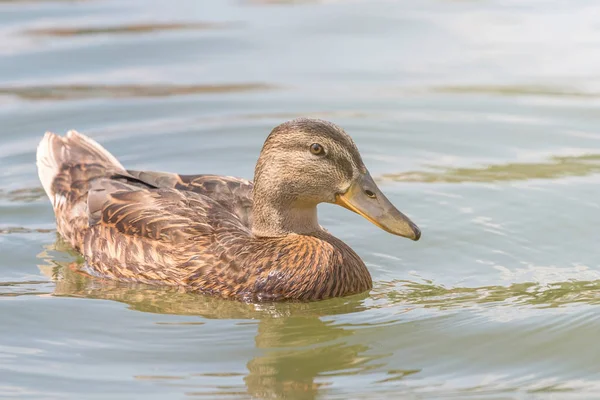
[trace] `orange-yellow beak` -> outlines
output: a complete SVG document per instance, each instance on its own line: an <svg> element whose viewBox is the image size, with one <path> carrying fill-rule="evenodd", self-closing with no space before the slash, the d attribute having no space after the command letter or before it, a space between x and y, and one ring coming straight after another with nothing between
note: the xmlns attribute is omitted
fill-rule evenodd
<svg viewBox="0 0 600 400"><path fill-rule="evenodd" d="M399 211L385 196L380 190L368 172L356 179L345 193L337 195L335 203L344 207L362 216L377 226L386 231L393 234L409 238L416 241L421 237L421 230L406 216Z"/></svg>

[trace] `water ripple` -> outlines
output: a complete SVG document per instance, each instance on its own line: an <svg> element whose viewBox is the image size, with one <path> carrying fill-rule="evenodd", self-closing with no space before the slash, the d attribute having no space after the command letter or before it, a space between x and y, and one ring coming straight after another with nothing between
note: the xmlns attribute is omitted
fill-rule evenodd
<svg viewBox="0 0 600 400"><path fill-rule="evenodd" d="M0 200L6 200L10 202L25 202L23 203L33 202L41 199L46 196L43 188L39 187L33 187L29 188L24 188L8 191L0 189Z"/></svg>
<svg viewBox="0 0 600 400"><path fill-rule="evenodd" d="M237 83L232 84L190 85L172 85L168 84L140 85L88 85L84 84L27 86L13 87L0 87L0 95L14 96L24 100L37 101L46 100L72 100L108 98L165 97L198 94L232 93L239 92L274 90L275 86L263 83Z"/></svg>
<svg viewBox="0 0 600 400"><path fill-rule="evenodd" d="M505 96L532 96L555 97L600 98L600 93L594 92L588 92L571 88L539 85L457 85L455 86L442 86L431 89L435 92L454 94L481 94Z"/></svg>
<svg viewBox="0 0 600 400"><path fill-rule="evenodd" d="M231 26L231 24L223 23L196 22L182 23L149 23L151 22L116 26L78 27L60 27L38 28L25 31L26 34L38 36L72 37L75 36L86 36L104 34L135 34L170 31L193 30L198 30L217 29Z"/></svg>
<svg viewBox="0 0 600 400"><path fill-rule="evenodd" d="M432 308L446 309L471 307L477 304L491 304L496 303L502 307L502 303L511 307L520 306L533 306L543 308L558 307L577 303L590 304L600 304L600 280L586 281L569 281L548 283L548 284L533 282L514 283L507 286L497 285L478 287L447 287L430 283L424 283L405 280L395 280L378 284L373 293L373 299L386 299L392 304L409 304Z"/></svg>
<svg viewBox="0 0 600 400"><path fill-rule="evenodd" d="M457 183L474 182L483 183L510 181L520 181L536 179L553 179L577 176L586 176L600 172L600 154L585 154L573 156L552 156L546 162L530 163L511 163L490 165L481 167L464 168L432 167L433 171L412 171L383 174L378 178L382 181L420 182L425 183Z"/></svg>

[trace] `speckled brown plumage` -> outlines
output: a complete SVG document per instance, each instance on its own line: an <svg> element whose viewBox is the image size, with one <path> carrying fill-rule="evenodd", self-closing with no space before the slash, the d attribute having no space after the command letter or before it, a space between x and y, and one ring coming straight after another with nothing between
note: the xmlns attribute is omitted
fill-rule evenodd
<svg viewBox="0 0 600 400"><path fill-rule="evenodd" d="M101 276L153 284L160 283L188 287L207 293L247 300L280 300L285 299L308 300L321 299L362 292L371 287L371 280L363 263L347 245L328 234L287 236L282 238L255 238L238 217L210 198L194 192L174 189L142 189L118 182L103 180L92 187L89 200L90 226L83 239L82 251L91 267Z"/></svg>
<svg viewBox="0 0 600 400"><path fill-rule="evenodd" d="M88 272L92 275L124 281L168 285L244 301L319 300L364 292L372 287L371 277L362 260L344 243L331 235L318 224L317 205L324 202L338 204L361 215L390 233L419 240L420 232L417 226L393 206L376 185L365 166L354 142L340 127L325 121L309 119L298 119L278 125L266 139L256 165L254 183L238 178L210 175L180 175L168 173L126 170L115 157L94 141L72 130L62 137L47 132L38 147L37 163L40 179L53 205L59 233L85 257Z"/></svg>
<svg viewBox="0 0 600 400"><path fill-rule="evenodd" d="M125 170L118 161L99 145L83 135L71 131L64 138L47 132L38 149L38 167L42 183L53 204L59 233L85 257L88 270L93 275L125 281L179 286L219 296L249 301L278 300L317 300L363 292L372 287L370 275L361 259L345 244L322 229L306 234L289 234L279 237L258 237L252 233L253 183L242 179L210 175L182 176L175 174Z"/></svg>

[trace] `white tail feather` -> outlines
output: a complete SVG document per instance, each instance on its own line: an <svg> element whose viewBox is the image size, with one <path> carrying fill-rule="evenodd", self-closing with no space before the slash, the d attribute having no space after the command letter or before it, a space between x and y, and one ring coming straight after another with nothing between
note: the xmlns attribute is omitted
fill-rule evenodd
<svg viewBox="0 0 600 400"><path fill-rule="evenodd" d="M62 137L50 132L46 132L37 149L36 163L40 180L45 191L54 205L55 201L55 193L52 192L52 185L63 164L68 163L101 163L119 170L124 170L124 168L118 160L98 143L84 135L72 130Z"/></svg>
<svg viewBox="0 0 600 400"><path fill-rule="evenodd" d="M55 143L57 141L62 141L62 139L53 133L47 131L37 148L36 161L38 172L38 176L47 195L54 204L54 196L51 191L52 182L58 173L60 167L52 149L56 148Z"/></svg>

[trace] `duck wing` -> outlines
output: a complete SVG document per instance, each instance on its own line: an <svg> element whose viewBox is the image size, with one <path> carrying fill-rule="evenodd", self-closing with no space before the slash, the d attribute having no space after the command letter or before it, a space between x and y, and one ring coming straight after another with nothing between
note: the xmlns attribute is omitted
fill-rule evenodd
<svg viewBox="0 0 600 400"><path fill-rule="evenodd" d="M130 183L145 185L150 188L170 188L185 191L191 191L208 197L215 201L231 213L235 214L246 227L251 228L252 222L252 213L251 213L253 201L252 195L253 191L253 183L245 179L235 177L206 174L194 175L182 175L173 173L149 171L144 171L128 170L126 174L121 174L115 178L121 178Z"/></svg>
<svg viewBox="0 0 600 400"><path fill-rule="evenodd" d="M215 229L225 227L250 232L236 216L212 199L194 192L168 188L147 189L134 186L110 179L103 179L94 183L88 195L88 214L90 226L101 224L115 228L121 233L129 235L140 236L155 240L167 240L176 242L175 238L180 237L186 240L194 237L213 234Z"/></svg>
<svg viewBox="0 0 600 400"><path fill-rule="evenodd" d="M90 229L86 235L82 249L88 263L95 273L102 276L147 283L159 282L176 285L184 285L197 268L219 258L230 243L247 240L251 233L238 218L215 201L198 193L170 188L147 189L110 179L104 179L95 182L88 194L88 213Z"/></svg>

